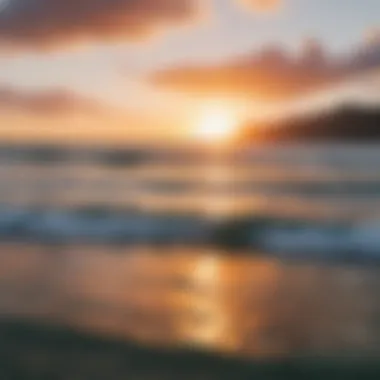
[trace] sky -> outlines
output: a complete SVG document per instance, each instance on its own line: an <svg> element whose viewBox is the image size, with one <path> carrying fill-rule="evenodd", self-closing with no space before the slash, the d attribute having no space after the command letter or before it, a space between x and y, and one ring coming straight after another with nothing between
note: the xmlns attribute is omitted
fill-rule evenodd
<svg viewBox="0 0 380 380"><path fill-rule="evenodd" d="M359 51L372 35L379 36L380 0L0 0L0 139L40 138L101 139L176 138L191 127L189 120L200 106L223 98L222 103L246 112L254 103L248 90L242 98L218 80L218 85L200 94L188 90L188 86L171 86L172 71L191 66L212 68L241 58L254 57L268 46L278 46L296 60L305 47L304 42L311 38L332 59L343 59ZM151 80L158 72L166 75L164 81ZM205 76L195 76L195 80L203 81ZM323 77L331 81L331 75L326 76L324 67Z"/></svg>

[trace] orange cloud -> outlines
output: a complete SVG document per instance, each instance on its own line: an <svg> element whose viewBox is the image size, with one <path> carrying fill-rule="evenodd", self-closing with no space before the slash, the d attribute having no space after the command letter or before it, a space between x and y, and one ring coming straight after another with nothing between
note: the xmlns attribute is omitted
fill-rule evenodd
<svg viewBox="0 0 380 380"><path fill-rule="evenodd" d="M124 39L128 40L139 39L155 32L165 26L185 22L198 15L201 0L63 0L12 0L0 13L0 44L13 48L19 47L26 48L51 48L65 44L76 44L95 40Z"/></svg>
<svg viewBox="0 0 380 380"><path fill-rule="evenodd" d="M287 55L280 47L269 47L252 55L224 62L214 66L192 66L169 69L156 73L150 79L154 84L168 88L178 92L198 95L215 96L221 95L250 97L264 101L280 101L298 98L351 79L356 76L371 69L380 67L380 41L372 43L368 46L362 46L343 58L331 57L325 50L323 45L317 41L309 38L304 43L301 55L296 59Z"/></svg>
<svg viewBox="0 0 380 380"><path fill-rule="evenodd" d="M266 12L275 10L279 8L282 4L282 0L238 0L241 4L247 8L251 9L258 12Z"/></svg>

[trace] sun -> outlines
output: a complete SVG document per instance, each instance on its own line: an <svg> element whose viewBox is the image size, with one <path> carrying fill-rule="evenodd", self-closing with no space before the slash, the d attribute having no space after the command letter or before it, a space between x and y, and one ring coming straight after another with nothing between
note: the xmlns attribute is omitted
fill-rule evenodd
<svg viewBox="0 0 380 380"><path fill-rule="evenodd" d="M236 115L231 111L226 108L218 107L211 107L204 110L196 122L194 133L195 138L204 142L210 143L215 142L226 142L230 140L236 132L238 123Z"/></svg>

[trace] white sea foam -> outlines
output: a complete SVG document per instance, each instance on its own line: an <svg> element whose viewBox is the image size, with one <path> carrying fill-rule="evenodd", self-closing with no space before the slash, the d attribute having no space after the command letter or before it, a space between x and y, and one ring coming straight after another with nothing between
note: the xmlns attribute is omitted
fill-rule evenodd
<svg viewBox="0 0 380 380"><path fill-rule="evenodd" d="M280 220L273 218L254 219L246 221L241 225L235 220L215 223L201 218L182 215L158 215L137 213L101 211L97 213L74 211L31 211L7 207L0 210L0 235L4 239L35 239L43 241L53 239L70 242L106 242L145 243L153 242L184 243L203 242L209 244L222 244L214 233L222 226L224 233L228 232L234 240L236 233L245 235L243 243L245 247L275 255L291 257L306 257L315 256L328 259L344 258L350 256L380 258L380 220L370 220L354 223L334 223L312 222L304 220Z"/></svg>

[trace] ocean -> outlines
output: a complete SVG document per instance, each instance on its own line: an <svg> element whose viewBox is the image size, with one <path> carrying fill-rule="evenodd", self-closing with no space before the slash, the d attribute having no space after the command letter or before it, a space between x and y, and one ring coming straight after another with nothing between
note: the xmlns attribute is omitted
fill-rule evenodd
<svg viewBox="0 0 380 380"><path fill-rule="evenodd" d="M239 226L247 232L244 238L229 240L243 240L240 245L277 254L324 254L345 253L376 257L380 247L379 231L380 227L380 153L378 145L274 145L224 151L220 150L183 149L127 150L116 153L105 149L67 150L53 156L48 150L44 161L43 154L8 151L0 157L0 235L19 239L40 240L50 239L136 243L160 241L168 243L184 243L205 242L212 245L219 230L236 230Z"/></svg>
<svg viewBox="0 0 380 380"><path fill-rule="evenodd" d="M43 320L103 334L121 337L155 347L188 347L254 358L272 356L303 355L317 356L379 354L380 336L377 319L380 308L379 286L380 240L380 150L378 145L267 145L233 150L211 149L138 149L118 151L103 148L67 149L57 154L54 150L2 149L0 156L0 309L3 315Z"/></svg>

